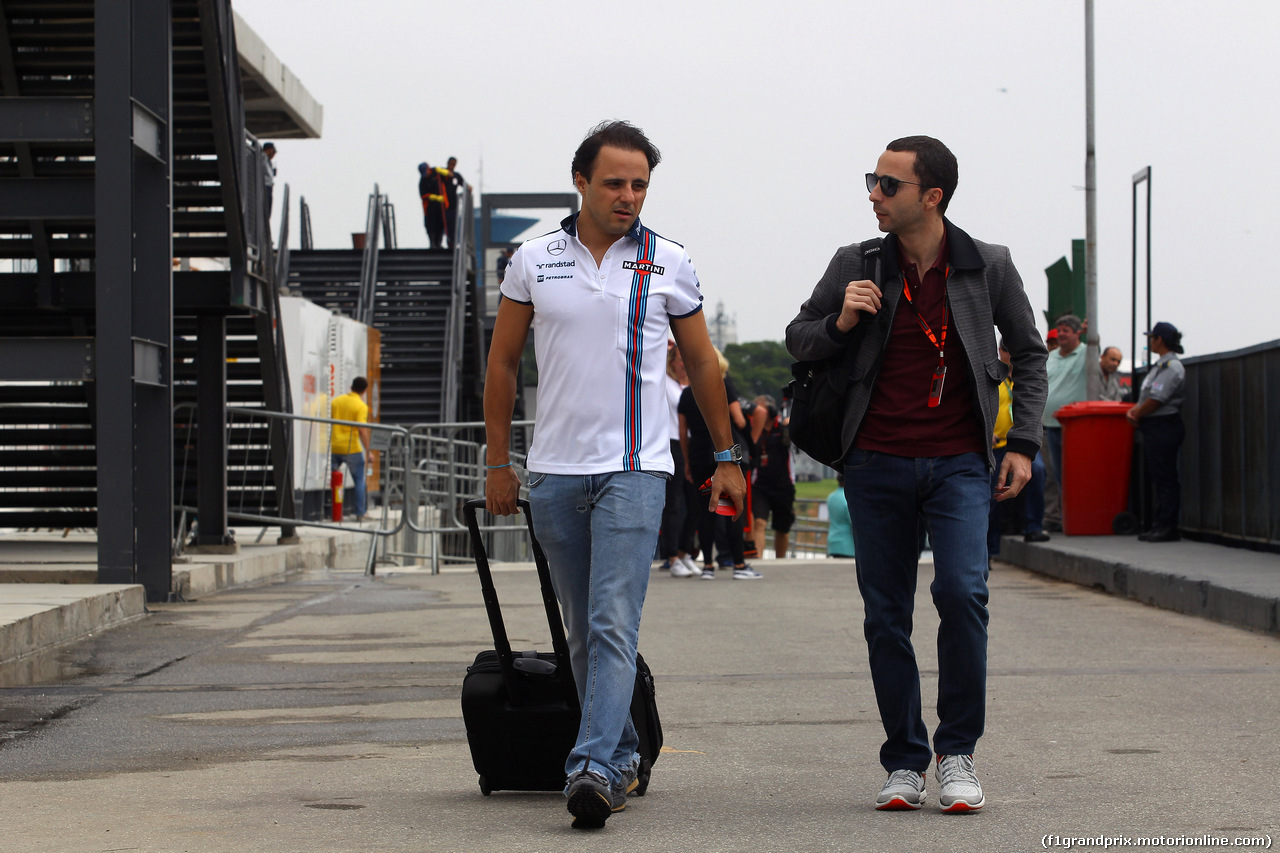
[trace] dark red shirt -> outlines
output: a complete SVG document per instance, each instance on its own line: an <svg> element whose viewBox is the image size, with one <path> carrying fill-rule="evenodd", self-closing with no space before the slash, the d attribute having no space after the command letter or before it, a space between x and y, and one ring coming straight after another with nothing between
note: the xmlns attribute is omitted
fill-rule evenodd
<svg viewBox="0 0 1280 853"><path fill-rule="evenodd" d="M982 435L981 423L974 413L975 402L966 354L950 317L944 349L947 370L940 405L932 408L927 405L933 376L940 359L938 349L921 327L915 314L918 310L940 343L949 257L945 236L937 258L921 280L916 267L899 254L899 263L914 298L915 312L904 294L899 298L888 343L868 408L854 442L854 447L906 457L948 456L968 452L986 453L990 438Z"/></svg>

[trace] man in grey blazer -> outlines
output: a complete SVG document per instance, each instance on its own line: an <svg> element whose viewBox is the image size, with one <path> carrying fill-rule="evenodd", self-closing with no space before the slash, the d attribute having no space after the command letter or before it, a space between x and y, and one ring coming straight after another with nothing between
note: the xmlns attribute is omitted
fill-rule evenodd
<svg viewBox="0 0 1280 853"><path fill-rule="evenodd" d="M866 180L873 211L886 237L880 245L855 244L838 249L826 272L787 329L787 348L797 360L815 361L856 349L843 427L845 488L852 524L872 676L886 737L879 757L889 776L874 804L879 810L918 809L926 802L925 776L931 762L937 766L941 810L960 813L982 809L986 800L974 769L973 752L984 729L988 609L986 531L994 456L991 449L1001 383L1008 370L999 357L993 324L1005 339L1017 380L1013 387L1013 421L995 495L1002 500L1015 497L1027 482L1042 438L1041 417L1046 395L1046 351L1020 278L1005 247L976 241L943 217L959 176L955 157L939 140L915 135L891 142ZM932 545L935 569L931 592L940 616L938 717L931 750L922 714L920 677L910 639L922 524Z"/></svg>

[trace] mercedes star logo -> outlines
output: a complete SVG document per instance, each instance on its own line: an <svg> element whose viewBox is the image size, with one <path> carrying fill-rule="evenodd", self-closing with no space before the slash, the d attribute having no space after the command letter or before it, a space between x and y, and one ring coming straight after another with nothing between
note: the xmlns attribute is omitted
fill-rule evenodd
<svg viewBox="0 0 1280 853"><path fill-rule="evenodd" d="M567 247L567 241L563 239L558 239L548 245L548 250L551 255L556 256L562 254Z"/></svg>

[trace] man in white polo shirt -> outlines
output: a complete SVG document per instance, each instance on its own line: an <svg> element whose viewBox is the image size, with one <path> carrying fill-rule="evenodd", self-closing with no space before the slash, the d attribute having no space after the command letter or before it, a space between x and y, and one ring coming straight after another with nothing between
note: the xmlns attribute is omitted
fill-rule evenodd
<svg viewBox="0 0 1280 853"><path fill-rule="evenodd" d="M583 718L577 741L566 763L568 808L577 828L600 828L636 786L638 737L630 718L639 625L668 479L674 473L668 438L669 402L663 386L668 328L679 346L696 399L716 442L718 464L709 499L713 508L723 493L740 515L746 494L717 358L706 329L698 280L684 248L646 229L638 219L659 153L639 129L625 122L605 122L593 129L576 151L571 171L583 210L563 220L560 229L522 244L508 264L489 355L484 402L488 450L485 495L490 513L514 514L521 481L510 466L509 439L518 368L530 327L534 329L539 378L535 434L527 458L530 504L564 617Z"/></svg>

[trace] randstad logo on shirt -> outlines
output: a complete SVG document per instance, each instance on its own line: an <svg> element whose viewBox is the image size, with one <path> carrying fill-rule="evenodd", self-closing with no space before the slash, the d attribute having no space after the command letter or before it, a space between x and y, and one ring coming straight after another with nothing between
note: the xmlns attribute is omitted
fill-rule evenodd
<svg viewBox="0 0 1280 853"><path fill-rule="evenodd" d="M553 268L576 267L576 260L570 260L568 261L564 261L544 263L537 264L537 269Z"/></svg>
<svg viewBox="0 0 1280 853"><path fill-rule="evenodd" d="M623 265L625 269L635 270L643 274L647 274L652 273L660 275L664 275L665 271L665 267L648 262L625 261Z"/></svg>

